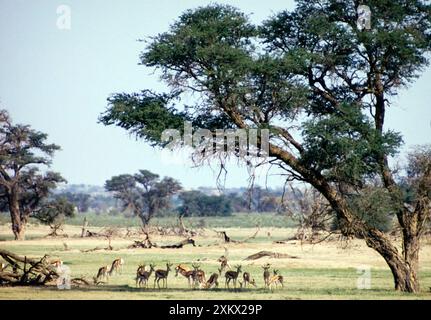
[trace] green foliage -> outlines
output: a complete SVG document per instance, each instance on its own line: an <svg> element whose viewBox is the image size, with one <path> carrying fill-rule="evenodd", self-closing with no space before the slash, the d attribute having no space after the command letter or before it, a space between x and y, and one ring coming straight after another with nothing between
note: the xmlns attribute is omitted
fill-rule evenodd
<svg viewBox="0 0 431 320"><path fill-rule="evenodd" d="M161 133L167 128L182 130L185 118L185 114L180 112L175 111L174 107L168 105L173 98L166 95L158 95L147 90L137 94L128 94L124 93L116 94L108 99L110 107L100 118L100 122L106 125L116 125L127 130L139 137L143 138L147 141L154 145L161 143Z"/></svg>
<svg viewBox="0 0 431 320"><path fill-rule="evenodd" d="M63 224L65 217L69 218L73 217L75 212L75 208L73 204L69 202L66 198L62 197L58 197L55 199L53 199L44 203L41 208L32 214L32 217L35 218L41 222L48 225L59 224Z"/></svg>
<svg viewBox="0 0 431 320"><path fill-rule="evenodd" d="M388 93L396 94L399 86L411 82L428 63L426 56L430 49L431 5L425 1L415 0L389 1L371 0L364 3L370 7L372 14L372 30L368 32L358 30L356 26L357 19L356 10L358 1L316 0L300 0L296 10L292 12L284 11L267 20L261 29L262 38L272 52L281 51L288 56L292 54L296 56L298 66L303 65L302 71L305 75L309 67L315 68L321 71L329 68L341 80L349 78L356 81L340 83L338 95L345 98L354 96L353 89L360 89L363 85L367 87L367 74L370 64L382 73L382 80ZM356 77L350 77L348 73L356 71ZM350 86L350 91L347 96L346 86ZM359 73L362 69L364 74Z"/></svg>
<svg viewBox="0 0 431 320"><path fill-rule="evenodd" d="M160 180L159 176L147 170L140 170L140 172L134 175L126 174L115 176L105 182L105 189L113 193L115 198L119 199L122 203L124 212L127 208L141 219L145 226L151 218L159 211L170 207L170 197L182 189L180 183L174 179L169 177L165 177Z"/></svg>
<svg viewBox="0 0 431 320"><path fill-rule="evenodd" d="M431 145L425 145L421 146L418 146L407 155L407 163L405 167L406 174L400 180L400 185L402 193L402 200L404 204L411 213L418 214L425 214L425 220L431 221Z"/></svg>
<svg viewBox="0 0 431 320"><path fill-rule="evenodd" d="M45 174L39 173L39 169L32 167L27 170L22 172L18 181L21 190L19 203L22 213L30 213L38 209L39 205L43 205L43 201L50 196L52 190L59 184L67 181L58 173L52 172L46 172Z"/></svg>
<svg viewBox="0 0 431 320"><path fill-rule="evenodd" d="M236 212L229 216L210 216L200 217L198 216L184 217L183 220L186 226L212 228L254 228L257 224L262 227L283 228L292 228L297 226L296 222L287 216L271 213L252 213L248 212L236 213ZM105 227L112 226L135 227L140 224L140 220L137 216L130 217L123 215L111 215L107 213L99 214L91 212L80 214L66 220L68 225L82 226L83 218L86 217L91 227ZM164 216L157 215L151 220L150 224L154 226L172 227L178 224L178 215ZM4 218L0 212L0 224L10 222Z"/></svg>
<svg viewBox="0 0 431 320"><path fill-rule="evenodd" d="M67 199L70 202L75 206L79 212L85 212L89 210L90 204L90 196L89 194L77 192L77 193L68 192L64 192L64 193L57 194L58 197Z"/></svg>
<svg viewBox="0 0 431 320"><path fill-rule="evenodd" d="M183 14L179 18L171 27L169 32L163 33L153 38L146 51L140 55L142 64L152 67L159 67L166 71L171 68L175 74L175 78L169 72L164 72L165 79L169 81L180 82L184 75L187 79L192 72L199 82L203 80L202 84L208 83L204 79L209 80L221 74L228 81L236 81L238 75L242 75L247 69L251 61L247 52L247 48L251 49L251 43L250 38L256 34L256 30L248 21L246 16L233 7L222 5L214 4L206 7L201 7L195 10L189 10Z"/></svg>
<svg viewBox="0 0 431 320"><path fill-rule="evenodd" d="M51 163L51 159L56 150L61 150L58 145L46 143L48 135L33 129L29 125L13 124L8 112L5 110L0 110L0 136L2 140L0 158L0 165L4 171L12 170L23 169L30 165L48 165Z"/></svg>
<svg viewBox="0 0 431 320"><path fill-rule="evenodd" d="M13 124L8 112L5 110L0 110L0 138L1 142L0 149L0 210L9 210L12 218L12 229L17 239L23 238L23 227L31 214L41 208L53 189L60 183L66 182L59 173L48 171L40 173L41 166L49 166L55 151L60 149L58 145L46 143L47 134L31 129L28 125Z"/></svg>
<svg viewBox="0 0 431 320"><path fill-rule="evenodd" d="M372 12L372 30L364 31L357 28L357 1L319 0L298 0L296 9L290 12L285 11L271 17L259 26L253 26L246 15L229 6L215 4L187 11L172 24L168 31L152 38L140 57L143 65L156 68L168 86L170 100L155 105L156 115L138 117L135 111L141 102L134 100L124 114L113 112L116 108L110 101L103 124L116 124L150 141L155 145L164 145L157 136L162 129L178 129L182 119L208 129L247 128L269 128L272 148L271 163L286 169L287 175L320 187L323 182L333 186L356 190L362 200L367 192L371 179L381 178L391 170L387 168L388 159L396 154L402 142L400 134L384 129L385 114L393 96L397 95L401 88L413 82L428 64L428 55L431 49L431 5L420 0L366 1ZM186 93L193 93L197 101L196 105L180 105L181 99ZM373 207L365 212L357 212L361 216L370 215L370 225L374 226ZM358 200L342 193L343 200L354 203ZM157 130L151 130L151 120L157 118ZM168 120L158 121L166 115Z"/></svg>
<svg viewBox="0 0 431 320"><path fill-rule="evenodd" d="M232 208L231 203L229 198L223 195L218 196L212 195L206 195L199 191L190 191L181 193L179 197L183 204L178 208L179 214L187 217L192 216L230 216L232 213Z"/></svg>
<svg viewBox="0 0 431 320"><path fill-rule="evenodd" d="M304 123L303 137L305 153L300 157L304 165L325 174L331 181L348 183L356 185L360 184L365 177L372 177L380 171L379 161L383 155L394 156L402 142L400 135L390 130L382 135L373 127L372 122L354 105L344 105L338 108L337 112L318 117Z"/></svg>
<svg viewBox="0 0 431 320"><path fill-rule="evenodd" d="M364 222L371 227L375 228L383 232L388 232L393 230L394 219L395 213L398 209L394 204L389 193L385 188L379 187L372 187L370 186L365 188L359 193L353 193L348 196L348 201L353 213L363 222ZM340 222L337 219L333 219L333 228L338 230Z"/></svg>

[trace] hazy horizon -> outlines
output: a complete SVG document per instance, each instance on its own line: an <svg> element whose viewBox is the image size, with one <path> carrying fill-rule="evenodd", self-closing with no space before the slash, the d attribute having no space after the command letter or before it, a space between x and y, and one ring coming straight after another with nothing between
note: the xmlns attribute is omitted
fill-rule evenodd
<svg viewBox="0 0 431 320"><path fill-rule="evenodd" d="M139 65L138 56L146 45L137 39L145 39L167 30L170 24L185 10L215 2L228 3L239 8L250 16L253 22L258 23L279 11L293 8L293 1L269 0L264 2L243 0L223 1L190 0L177 2L165 0L155 1L91 1L79 0L65 2L71 8L71 30L62 30L57 27L57 9L64 2L51 0L32 2L21 0L0 0L0 107L9 111L15 123L29 124L35 129L49 134L49 141L60 145L63 149L55 155L51 169L59 172L72 184L82 184L102 186L111 176L126 173L135 173L140 169L146 169L163 176L171 176L180 181L185 188L215 187L218 171L214 168L192 168L181 163L167 163L159 151L153 149L142 141L137 141L121 128L106 127L98 123L98 117L106 108L106 99L112 94L118 92L136 92L143 89L164 90L164 85L159 82L159 77L152 70ZM431 68L427 68L421 77L397 98L387 114L387 128L402 132L405 142L403 152L418 144L430 143L431 125L431 112L428 106L430 99ZM246 169L233 163L228 166L229 173L225 184L227 188L247 187L249 177ZM282 177L270 176L266 182L264 170L255 183L276 188L284 184Z"/></svg>

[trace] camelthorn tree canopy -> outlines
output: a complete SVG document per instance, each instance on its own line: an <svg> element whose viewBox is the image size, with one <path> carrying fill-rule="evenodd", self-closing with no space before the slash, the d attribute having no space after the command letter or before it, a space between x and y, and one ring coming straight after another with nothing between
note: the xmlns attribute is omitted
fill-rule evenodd
<svg viewBox="0 0 431 320"><path fill-rule="evenodd" d="M52 191L58 184L66 181L59 173L48 171L41 173L40 169L49 166L55 152L61 148L58 145L47 143L47 134L35 130L27 125L13 124L8 112L5 110L0 110L0 209L8 210L10 212L12 224L12 230L16 240L23 240L25 237L25 227L29 217L49 204L47 200Z"/></svg>
<svg viewBox="0 0 431 320"><path fill-rule="evenodd" d="M309 183L327 199L334 211L342 232L362 238L385 259L393 274L396 289L411 292L419 291L418 269L419 253L419 241L425 222L430 216L430 198L413 199L407 206L405 188L389 164L389 159L396 155L402 143L401 133L385 128L386 114L393 98L404 88L412 84L427 66L431 43L431 6L424 1L412 0L370 0L366 2L372 13L371 30L362 30L357 27L357 8L363 1L313 0L299 0L295 10L282 12L271 17L258 26L253 25L245 14L230 6L214 4L185 12L173 23L167 32L155 36L140 56L143 65L156 68L171 90L167 93L155 93L148 90L133 94L121 93L110 96L108 109L99 119L106 125L118 125L155 145L163 146L167 143L161 140L161 132L166 129L182 129L183 121L191 121L194 126L210 130L232 128L244 129L265 128L270 129L269 157L272 163L278 163L292 177ZM357 209L355 198L366 197L371 184L391 203L388 207L396 218L402 233L401 253L385 233L364 217L368 213ZM196 104L184 106L180 102L183 95L191 92L196 96ZM424 179L431 170L421 170L420 179Z"/></svg>

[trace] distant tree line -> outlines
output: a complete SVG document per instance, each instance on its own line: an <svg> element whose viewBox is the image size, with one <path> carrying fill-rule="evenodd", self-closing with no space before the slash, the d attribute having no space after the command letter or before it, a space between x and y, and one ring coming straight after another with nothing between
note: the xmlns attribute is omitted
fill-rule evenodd
<svg viewBox="0 0 431 320"><path fill-rule="evenodd" d="M235 212L279 212L283 193L282 189L269 189L258 186L251 188L228 189L221 191L203 187L193 190L184 190L178 181L169 177L161 179L158 175L146 170L142 170L134 175L126 174L115 176L106 181L103 191L94 186L81 186L71 185L56 193L59 197L65 198L75 206L77 212L81 213L88 212L116 214L124 213L128 215L141 217L146 222L154 216L172 215L193 216L203 217L208 216L229 216Z"/></svg>

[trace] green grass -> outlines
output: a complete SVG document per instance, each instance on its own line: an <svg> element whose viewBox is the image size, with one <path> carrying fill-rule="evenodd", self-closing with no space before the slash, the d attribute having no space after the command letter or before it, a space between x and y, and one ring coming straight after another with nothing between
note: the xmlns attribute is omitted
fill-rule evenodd
<svg viewBox="0 0 431 320"><path fill-rule="evenodd" d="M105 239L82 239L78 237L80 228L76 226L68 226L67 231L70 238L46 239L42 237L47 231L46 227L29 227L28 236L31 240L22 242L6 241L0 242L0 247L22 255L33 257L41 257L46 254L62 259L71 270L73 277L84 277L91 279L96 273L99 267L111 263L116 257L122 257L126 263L122 274L111 277L108 283L104 285L78 288L62 291L55 286L44 288L22 287L0 287L0 299L185 299L217 299L224 300L247 299L431 299L431 292L427 291L431 284L431 257L429 244L425 246L421 253L420 279L422 291L416 294L405 294L394 291L392 275L383 260L373 251L365 246L363 241L355 240L351 247L342 250L336 243L323 243L315 246L303 245L293 242L286 245L277 245L263 235L269 229L265 229L250 243L229 245L229 259L232 266L239 264L256 279L258 288L230 290L225 289L221 278L219 289L209 290L188 289L186 279L171 272L168 281L168 289L143 289L135 288L134 276L138 265L142 263L155 263L158 268L164 268L167 261L186 264L199 263L202 269L208 274L216 272L218 267L217 258L224 253L225 244L217 244L217 238L209 231L207 235L196 237L197 247L188 246L181 249L125 249L134 239L115 239L112 244L116 251L98 251L84 254L81 250L97 247L106 247L107 243ZM272 290L264 289L261 265L267 262L271 263L273 269L278 269L285 279L285 287ZM262 259L255 261L245 261L244 257L261 250L269 250L298 256L298 259ZM359 290L357 286L358 276L357 267L364 264L371 266L371 290ZM253 233L255 229L226 228L227 233L237 240ZM178 237L154 236L157 243L172 243L178 241ZM294 231L291 229L274 229L274 238L279 238ZM10 231L5 227L0 228L0 237L9 237ZM70 250L64 251L63 242L67 243Z"/></svg>
<svg viewBox="0 0 431 320"><path fill-rule="evenodd" d="M262 272L259 265L253 265L245 268L257 279L257 288L234 290L226 290L221 282L219 289L211 290L188 290L186 279L174 276L173 271L168 279L169 288L161 290L152 288L152 281L149 289L141 289L135 288L133 276L137 265L144 261L152 261L160 268L164 267L165 261L178 261L179 257L178 251L169 250L162 255L145 251L140 254L132 254L120 253L126 261L126 265L122 275L113 276L107 285L78 288L62 292L55 287L49 288L0 288L0 299L29 299L33 298L42 299L222 299L226 300L231 299L430 299L430 294L425 291L414 295L398 293L393 290L391 276L389 270L372 269L372 290L358 290L356 286L357 276L356 269L352 268L279 268L285 279L285 288L273 290L264 289L261 277ZM70 267L74 276L94 274L101 262L109 262L116 258L119 254L103 253L80 254L76 253L60 253L65 263ZM181 252L181 262L190 263L196 259L194 255ZM25 251L40 254L45 252L46 248L28 246ZM430 283L431 279L431 272L427 271L420 274L422 281ZM209 273L217 271L215 265L202 263L202 267ZM57 248L52 248L52 254L58 254ZM216 256L207 255L206 258L216 258ZM19 245L8 249L17 250Z"/></svg>
<svg viewBox="0 0 431 320"><path fill-rule="evenodd" d="M271 213L236 213L229 217L189 217L182 219L187 226L197 227L214 228L226 228L231 227L252 228L259 224L262 227L288 228L296 225L292 219L284 216ZM90 226L96 227L119 226L127 227L140 226L140 220L136 217L126 217L120 214L115 216L104 214L85 213L77 215L73 218L67 220L67 224L81 226L85 216L89 222ZM156 217L151 220L151 224L165 227L178 226L178 219L174 216L169 217Z"/></svg>

